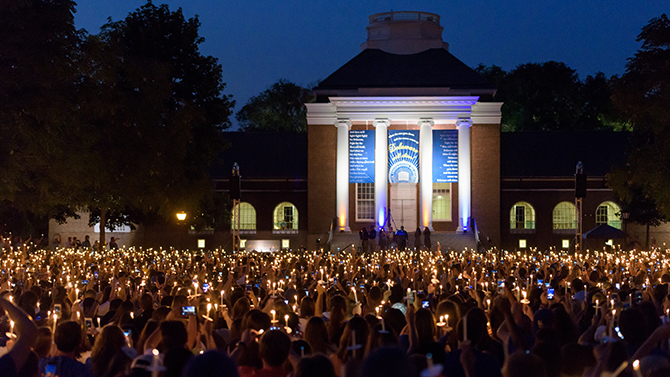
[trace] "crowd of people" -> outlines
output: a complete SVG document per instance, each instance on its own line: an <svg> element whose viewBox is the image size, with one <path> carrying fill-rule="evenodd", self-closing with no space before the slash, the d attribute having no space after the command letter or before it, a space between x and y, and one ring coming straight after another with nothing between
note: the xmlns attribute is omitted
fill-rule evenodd
<svg viewBox="0 0 670 377"><path fill-rule="evenodd" d="M669 261L665 250L564 253L557 251L508 252L492 249L482 253L471 251L435 251L389 250L335 254L321 251L269 253L146 249L116 249L92 253L85 249L2 250L0 286L0 376L81 376L102 377L133 376L296 376L350 377L355 376L475 377L670 376L670 330Z"/></svg>
<svg viewBox="0 0 670 377"><path fill-rule="evenodd" d="M365 226L359 230L360 246L361 251L373 253L378 250L396 249L400 251L404 251L408 248L409 236L403 225L395 231L390 226L388 232L384 227L380 227L378 232L372 224L369 231ZM419 250L424 249L429 251L432 250L431 232L429 228L425 227L423 231L417 226L413 239L414 243L413 245L415 250Z"/></svg>

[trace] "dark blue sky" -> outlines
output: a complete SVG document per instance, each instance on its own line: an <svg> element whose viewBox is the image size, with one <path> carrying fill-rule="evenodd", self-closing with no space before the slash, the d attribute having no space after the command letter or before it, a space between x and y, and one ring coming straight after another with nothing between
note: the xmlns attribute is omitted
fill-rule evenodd
<svg viewBox="0 0 670 377"><path fill-rule="evenodd" d="M470 66L495 64L509 70L520 64L553 60L560 61L577 70L581 78L603 71L607 76L624 73L626 61L640 46L635 40L641 29L651 18L670 12L669 1L574 0L548 1L527 0L413 1L387 1L255 0L241 1L219 0L153 1L157 4L167 3L172 10L181 7L188 18L198 14L202 25L200 33L206 40L201 46L201 52L217 57L222 65L227 94L232 94L237 103L236 111L251 97L259 93L280 78L285 78L304 86L326 77L360 52L360 44L365 41L369 15L380 12L406 10L425 11L440 14L444 40L450 44L450 52ZM109 17L117 21L146 2L143 0L78 0L76 26L96 34Z"/></svg>

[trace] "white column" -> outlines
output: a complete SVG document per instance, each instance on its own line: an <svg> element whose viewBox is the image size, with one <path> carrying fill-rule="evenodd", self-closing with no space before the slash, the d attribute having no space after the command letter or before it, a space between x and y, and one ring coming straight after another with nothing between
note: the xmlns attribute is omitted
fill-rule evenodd
<svg viewBox="0 0 670 377"><path fill-rule="evenodd" d="M391 122L387 119L376 119L373 123L375 130L375 184L374 188L375 196L375 217L377 226L382 226L386 219L388 212L388 127Z"/></svg>
<svg viewBox="0 0 670 377"><path fill-rule="evenodd" d="M418 123L420 130L420 141L419 145L420 151L420 175L419 179L420 191L420 207L419 224L422 228L427 227L432 231L432 206L433 184L432 170L433 168L433 145L432 128L434 124L433 119L421 119Z"/></svg>
<svg viewBox="0 0 670 377"><path fill-rule="evenodd" d="M471 166L470 143L470 127L473 125L471 119L459 119L456 123L458 130L458 174L459 218L458 231L469 231L469 220L471 216Z"/></svg>
<svg viewBox="0 0 670 377"><path fill-rule="evenodd" d="M337 149L336 172L336 213L338 217L339 225L339 230L350 232L349 221L349 129L352 123L348 120L339 120L336 122L337 132Z"/></svg>

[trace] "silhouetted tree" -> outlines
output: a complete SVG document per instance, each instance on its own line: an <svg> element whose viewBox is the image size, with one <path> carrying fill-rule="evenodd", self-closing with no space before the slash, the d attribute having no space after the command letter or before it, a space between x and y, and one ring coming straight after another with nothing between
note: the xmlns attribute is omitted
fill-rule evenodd
<svg viewBox="0 0 670 377"><path fill-rule="evenodd" d="M307 132L306 110L304 103L313 101L314 97L310 90L299 86L285 79L281 79L257 96L251 98L236 115L242 131L281 132Z"/></svg>
<svg viewBox="0 0 670 377"><path fill-rule="evenodd" d="M665 14L653 19L644 27L636 40L643 44L634 57L630 58L624 75L615 82L614 103L624 116L631 120L633 131L630 148L626 165L614 170L610 177L610 183L615 193L626 204L631 208L630 220L644 225L653 225L670 218L670 140L670 68L670 22ZM636 215L636 206L654 209L643 211L641 215Z"/></svg>

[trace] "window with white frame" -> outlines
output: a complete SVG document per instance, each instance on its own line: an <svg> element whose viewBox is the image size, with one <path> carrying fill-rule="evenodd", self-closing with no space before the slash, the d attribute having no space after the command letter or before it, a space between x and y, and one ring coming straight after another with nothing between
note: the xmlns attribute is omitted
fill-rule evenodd
<svg viewBox="0 0 670 377"><path fill-rule="evenodd" d="M558 230L563 230L576 229L576 212L575 205L570 202L562 202L557 204L553 211L553 229Z"/></svg>
<svg viewBox="0 0 670 377"><path fill-rule="evenodd" d="M621 221L620 217L621 211L620 207L616 203L609 201L601 203L597 208L596 213L596 225L606 224L615 228L621 229Z"/></svg>
<svg viewBox="0 0 670 377"><path fill-rule="evenodd" d="M283 202L275 207L273 218L274 230L298 230L298 212L296 207L291 203L287 202Z"/></svg>
<svg viewBox="0 0 670 377"><path fill-rule="evenodd" d="M239 217L240 229L242 231L256 231L256 212L254 207L250 203L246 202L242 202L235 206L231 215L231 229L235 228L236 217L239 213ZM237 211L239 206L239 212Z"/></svg>
<svg viewBox="0 0 670 377"><path fill-rule="evenodd" d="M375 220L375 206L374 183L356 183L356 220L360 221Z"/></svg>
<svg viewBox="0 0 670 377"><path fill-rule="evenodd" d="M432 213L433 221L452 221L451 200L451 183L433 183Z"/></svg>
<svg viewBox="0 0 670 377"><path fill-rule="evenodd" d="M513 205L510 214L510 229L535 229L535 212L533 207L529 203L525 202L518 202Z"/></svg>

